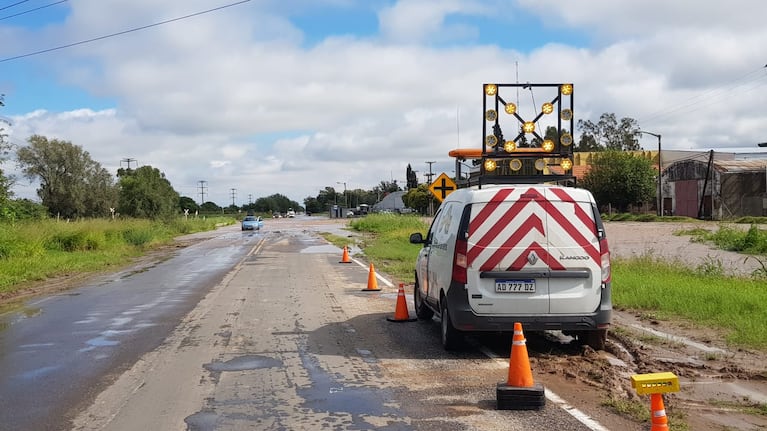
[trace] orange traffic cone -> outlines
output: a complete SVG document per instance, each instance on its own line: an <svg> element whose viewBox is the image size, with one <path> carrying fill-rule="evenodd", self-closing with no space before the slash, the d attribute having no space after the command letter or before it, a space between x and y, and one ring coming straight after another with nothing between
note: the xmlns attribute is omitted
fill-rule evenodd
<svg viewBox="0 0 767 431"><path fill-rule="evenodd" d="M524 336L521 323L517 322L514 325L514 331L513 335L507 383L509 386L522 387L532 387L534 383L531 370Z"/></svg>
<svg viewBox="0 0 767 431"><path fill-rule="evenodd" d="M545 390L543 385L534 383L531 370L524 336L521 323L515 322L511 349L510 362L507 381L497 384L497 409L502 410L529 410L540 409L545 406Z"/></svg>
<svg viewBox="0 0 767 431"><path fill-rule="evenodd" d="M660 393L651 393L651 431L668 431L669 429L668 422L663 401L662 394Z"/></svg>
<svg viewBox="0 0 767 431"><path fill-rule="evenodd" d="M405 297L404 284L400 282L396 302L395 313L393 317L387 317L387 320L393 322L405 322L416 321L417 319L413 318L412 320L409 316L406 299Z"/></svg>
<svg viewBox="0 0 767 431"><path fill-rule="evenodd" d="M351 263L351 261L348 252L347 246L344 246L343 250L343 254L342 259L339 263Z"/></svg>
<svg viewBox="0 0 767 431"><path fill-rule="evenodd" d="M378 287L374 266L371 262L369 272L367 287L367 289L362 289L362 291L378 291L382 290Z"/></svg>

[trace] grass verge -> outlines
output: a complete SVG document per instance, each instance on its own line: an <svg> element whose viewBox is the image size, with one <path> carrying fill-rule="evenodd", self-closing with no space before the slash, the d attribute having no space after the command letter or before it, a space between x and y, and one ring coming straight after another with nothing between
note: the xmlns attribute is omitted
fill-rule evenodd
<svg viewBox="0 0 767 431"><path fill-rule="evenodd" d="M93 220L73 222L59 222L51 220L9 224L0 224L0 295L10 294L22 288L24 283L40 281L53 277L101 270L112 266L124 264L128 259L138 256L150 249L171 242L175 236L214 229L217 225L233 223L233 219L223 218L203 218L164 222L154 222L147 220Z"/></svg>
<svg viewBox="0 0 767 431"><path fill-rule="evenodd" d="M613 299L616 306L652 312L659 318L681 317L697 324L725 330L727 343L739 346L767 349L767 306L767 290L762 279L731 277L697 271L676 263L664 261L647 255L633 259L613 261Z"/></svg>

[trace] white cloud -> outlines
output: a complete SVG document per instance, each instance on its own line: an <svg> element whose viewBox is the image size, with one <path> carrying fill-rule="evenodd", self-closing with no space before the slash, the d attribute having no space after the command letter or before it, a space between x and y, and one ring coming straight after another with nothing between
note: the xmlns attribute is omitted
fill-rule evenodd
<svg viewBox="0 0 767 431"><path fill-rule="evenodd" d="M759 0L701 6L699 2L586 1L570 7L548 0L519 0L513 4L539 16L547 28L562 27L588 35L595 46L545 44L524 53L492 44L450 46L445 40L477 39L472 27L446 17L474 16L491 17L500 2L402 0L378 9L380 37L333 36L307 46L301 29L295 27L279 3L254 3L79 47L34 61L48 64L50 77L118 102L113 109L95 110L85 106L65 112L48 112L45 100L39 100L40 110L13 117L13 137L17 143L35 133L79 144L106 168L116 171L125 156L160 169L180 193L199 200L199 181L207 182L207 197L221 205L231 204L231 189L235 188L239 203L278 192L300 202L328 186L370 189L384 180L405 180L405 168L410 163L423 181L428 161L437 160L433 171L451 173L455 162L446 155L451 148L480 146L481 84L485 82L514 82L518 70L521 82L574 82L576 119L596 120L604 112L637 119L642 127L663 134L664 149L745 149L767 139L762 108L767 75L762 47L767 45L767 33L759 21ZM73 12L66 23L29 34L24 46L45 46L46 40L73 41L217 6L216 2L127 0L104 2L72 1ZM654 149L654 140L644 137L641 144ZM521 94L521 104L531 104L530 94Z"/></svg>

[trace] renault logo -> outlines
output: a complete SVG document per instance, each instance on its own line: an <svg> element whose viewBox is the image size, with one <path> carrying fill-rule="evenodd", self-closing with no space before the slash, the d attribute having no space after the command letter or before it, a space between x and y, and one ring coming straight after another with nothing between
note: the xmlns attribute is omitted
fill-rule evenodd
<svg viewBox="0 0 767 431"><path fill-rule="evenodd" d="M530 252L532 253L529 253L527 259L530 264L533 265L538 261L538 258L534 252Z"/></svg>

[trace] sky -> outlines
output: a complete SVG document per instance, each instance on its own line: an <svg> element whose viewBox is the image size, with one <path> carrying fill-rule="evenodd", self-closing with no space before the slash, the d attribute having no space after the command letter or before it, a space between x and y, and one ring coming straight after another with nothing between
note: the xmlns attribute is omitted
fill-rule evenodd
<svg viewBox="0 0 767 431"><path fill-rule="evenodd" d="M34 134L75 143L114 175L120 167L152 166L163 172L176 191L195 200L240 206L278 192L301 204L327 187L369 190L386 180L405 184L408 164L423 183L429 174L454 176L455 162L447 153L455 148L481 148L483 83L573 83L574 119L596 122L604 112L635 119L642 130L662 135L662 149L755 153L757 143L767 141L767 31L764 0L717 2L650 0L481 0L25 0L0 0L0 93L6 96L0 115L11 144L20 147ZM36 200L37 182L22 177L11 156L0 168L17 176L14 196ZM548 96L533 89L512 95L524 116L533 113ZM643 134L640 143L647 150L657 149L657 138Z"/></svg>

